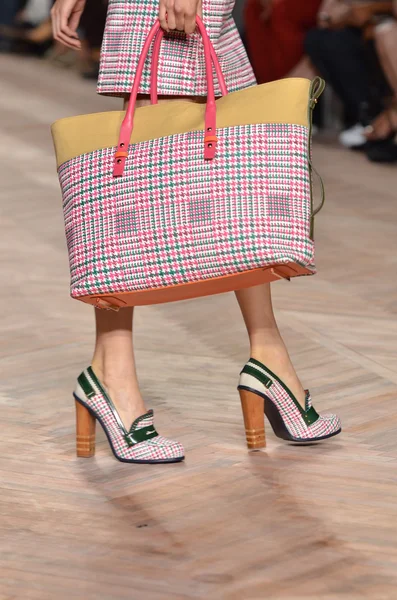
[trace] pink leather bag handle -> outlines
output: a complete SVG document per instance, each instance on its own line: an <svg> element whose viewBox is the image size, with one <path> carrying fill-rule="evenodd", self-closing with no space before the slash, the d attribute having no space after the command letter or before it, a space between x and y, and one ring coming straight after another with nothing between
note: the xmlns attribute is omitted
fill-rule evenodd
<svg viewBox="0 0 397 600"><path fill-rule="evenodd" d="M155 37L159 32L160 28L160 22L156 21L155 25L151 29L143 47L139 60L127 111L121 126L117 149L114 160L113 176L117 177L123 174L127 157L130 140L133 127L133 120L137 96L144 66L149 49ZM197 16L196 21L203 40L206 70L207 90L207 100L205 116L204 158L208 160L213 159L215 155L217 142L216 131L216 111L214 89L212 74L212 60L216 59L214 63L217 73L220 72L220 67L214 52L212 57L211 52L211 46L212 46L202 20ZM227 90L222 75L219 81L221 89ZM161 43L162 35L158 43Z"/></svg>
<svg viewBox="0 0 397 600"><path fill-rule="evenodd" d="M160 48L164 33L163 29L160 28L156 36L153 48L151 72L151 84L150 88L151 104L157 104L158 102L157 86L158 78L158 68ZM221 92L221 95L224 96L228 94L228 92L222 71L216 54L210 38L208 38L212 63L214 67Z"/></svg>

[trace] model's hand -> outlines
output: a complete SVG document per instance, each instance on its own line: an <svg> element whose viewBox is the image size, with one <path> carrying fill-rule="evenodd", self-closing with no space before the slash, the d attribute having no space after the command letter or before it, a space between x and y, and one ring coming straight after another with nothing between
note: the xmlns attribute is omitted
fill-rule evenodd
<svg viewBox="0 0 397 600"><path fill-rule="evenodd" d="M60 42L70 48L77 49L81 49L81 43L78 38L77 31L81 16L85 6L86 0L56 0L56 1L51 10L51 14L54 39Z"/></svg>
<svg viewBox="0 0 397 600"><path fill-rule="evenodd" d="M202 17L202 0L160 0L159 5L159 18L162 28L166 31L170 31L174 30L183 31L187 34L193 33L196 27L196 15Z"/></svg>

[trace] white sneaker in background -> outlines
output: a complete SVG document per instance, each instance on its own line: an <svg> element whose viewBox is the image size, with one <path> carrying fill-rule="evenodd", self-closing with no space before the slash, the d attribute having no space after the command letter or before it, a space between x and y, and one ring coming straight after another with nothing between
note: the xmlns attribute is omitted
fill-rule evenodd
<svg viewBox="0 0 397 600"><path fill-rule="evenodd" d="M339 136L339 141L344 147L349 148L354 148L359 147L365 144L367 140L364 134L365 130L364 126L358 123L350 128L341 132Z"/></svg>

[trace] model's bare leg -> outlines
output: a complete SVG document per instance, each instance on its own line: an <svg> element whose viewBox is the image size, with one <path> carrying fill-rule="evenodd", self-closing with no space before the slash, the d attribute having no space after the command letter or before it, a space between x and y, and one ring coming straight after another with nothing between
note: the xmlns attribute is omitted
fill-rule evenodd
<svg viewBox="0 0 397 600"><path fill-rule="evenodd" d="M251 356L263 363L272 371L288 386L303 407L305 403L305 392L292 364L288 352L278 329L273 310L271 296L271 285L267 283L262 285L237 291L236 295L244 318L250 340Z"/></svg>
<svg viewBox="0 0 397 600"><path fill-rule="evenodd" d="M133 308L124 308L118 312L95 309L96 327L96 341L92 367L96 375L107 390L119 413L125 425L129 428L134 419L146 412L145 405L140 392L137 378L133 348L132 333Z"/></svg>

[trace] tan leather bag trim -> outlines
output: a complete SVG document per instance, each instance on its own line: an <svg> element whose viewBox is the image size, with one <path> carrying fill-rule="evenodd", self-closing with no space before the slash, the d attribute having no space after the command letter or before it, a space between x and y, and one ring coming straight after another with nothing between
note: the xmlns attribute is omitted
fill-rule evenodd
<svg viewBox="0 0 397 600"><path fill-rule="evenodd" d="M217 100L217 128L264 123L282 123L308 126L308 109L310 81L306 79L291 78L251 87L232 93ZM122 121L125 115L125 111L109 111L60 119L51 126L58 167L72 158L100 149L117 146ZM204 129L204 120L205 104L193 103L182 99L136 108L131 143L135 143L186 132Z"/></svg>

